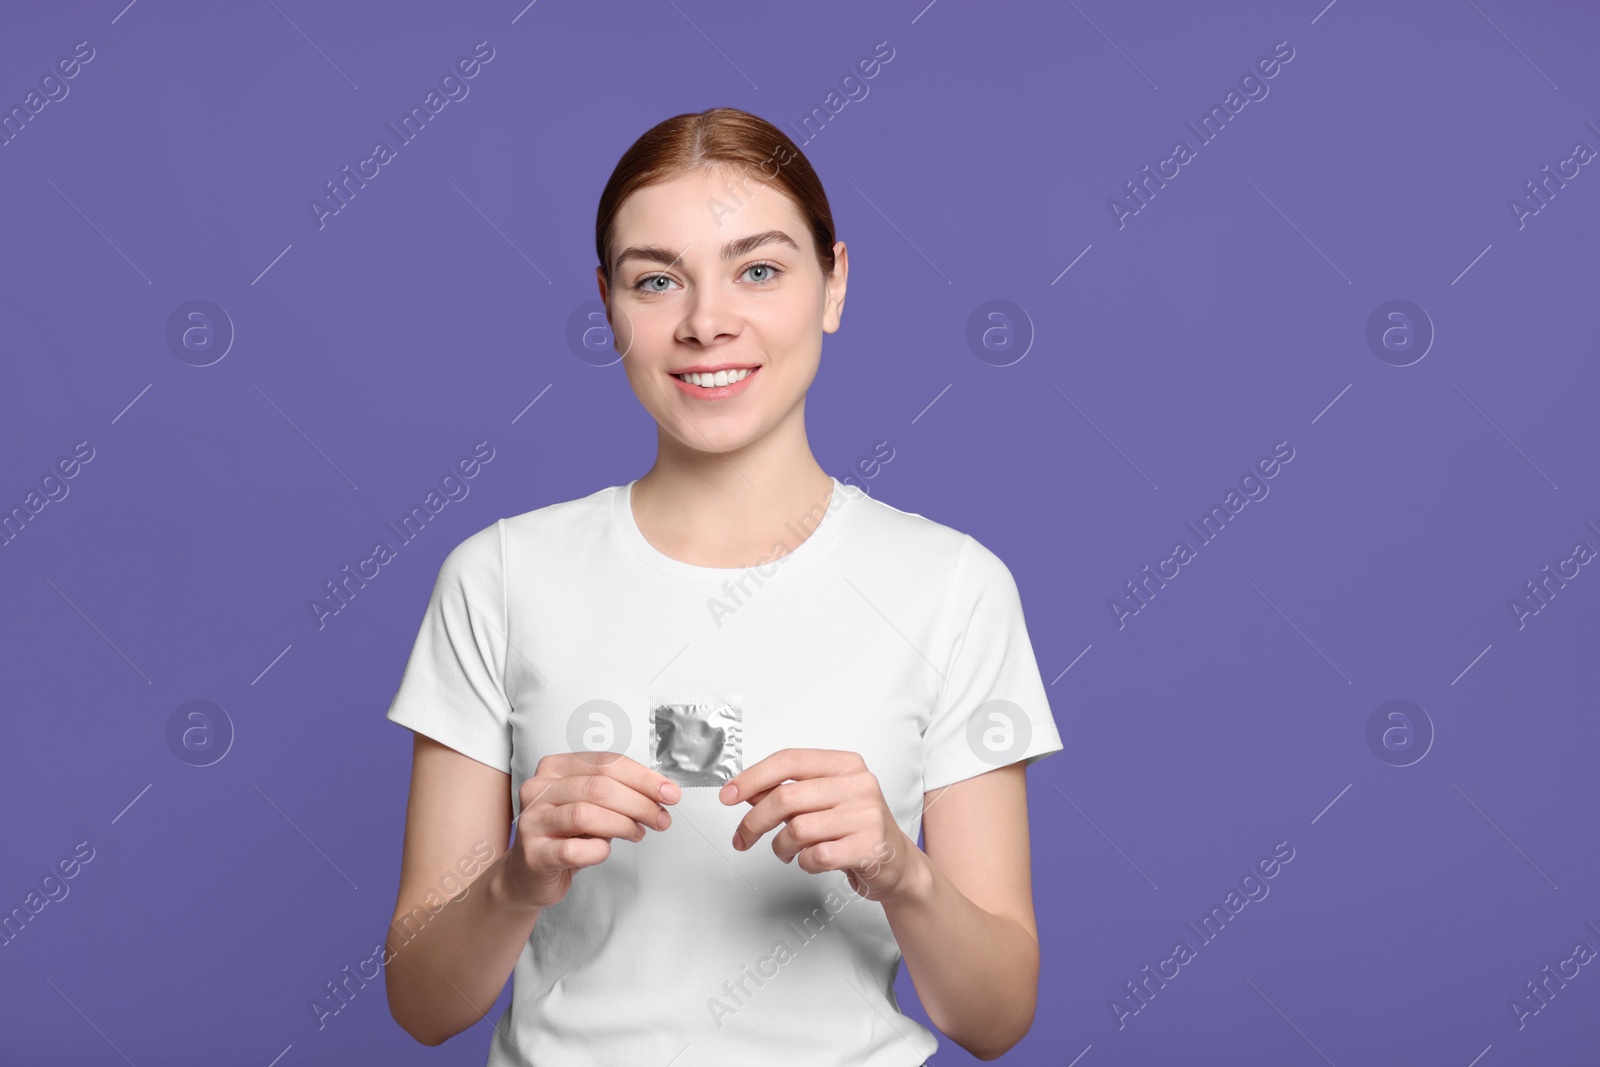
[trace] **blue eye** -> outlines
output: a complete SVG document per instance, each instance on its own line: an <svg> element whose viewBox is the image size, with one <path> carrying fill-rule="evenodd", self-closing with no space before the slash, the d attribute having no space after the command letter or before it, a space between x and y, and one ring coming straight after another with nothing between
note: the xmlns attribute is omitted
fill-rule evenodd
<svg viewBox="0 0 1600 1067"><path fill-rule="evenodd" d="M766 287L771 285L786 272L775 264L760 262L747 267L744 274L759 270L767 272L766 277L754 279L757 287ZM662 293L671 289L654 287L653 282L672 282L671 278L663 274L650 274L642 277L632 285L634 290L652 293Z"/></svg>

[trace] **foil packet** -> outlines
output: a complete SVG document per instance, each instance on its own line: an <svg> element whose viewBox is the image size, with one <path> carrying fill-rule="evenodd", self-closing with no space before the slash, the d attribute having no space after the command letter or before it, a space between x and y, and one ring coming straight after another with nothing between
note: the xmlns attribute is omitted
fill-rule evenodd
<svg viewBox="0 0 1600 1067"><path fill-rule="evenodd" d="M649 713L651 768L668 777L682 787L721 786L743 770L742 721L742 701L737 695L724 698L694 701L652 701Z"/></svg>

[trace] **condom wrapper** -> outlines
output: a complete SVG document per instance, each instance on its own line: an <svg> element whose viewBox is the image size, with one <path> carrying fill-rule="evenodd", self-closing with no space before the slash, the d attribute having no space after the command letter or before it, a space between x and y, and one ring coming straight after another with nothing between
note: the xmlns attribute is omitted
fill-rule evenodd
<svg viewBox="0 0 1600 1067"><path fill-rule="evenodd" d="M652 701L649 718L651 735L651 767L683 787L723 785L743 769L742 726L742 701L738 696L722 698L678 701Z"/></svg>

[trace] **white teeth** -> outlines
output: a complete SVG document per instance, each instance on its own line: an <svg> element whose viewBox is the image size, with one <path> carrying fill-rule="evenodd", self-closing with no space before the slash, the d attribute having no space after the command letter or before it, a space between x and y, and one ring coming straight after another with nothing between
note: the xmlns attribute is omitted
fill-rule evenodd
<svg viewBox="0 0 1600 1067"><path fill-rule="evenodd" d="M679 379L704 388L714 388L735 383L746 377L752 372L748 369L739 369L731 371L719 371L712 374L693 373L673 375Z"/></svg>

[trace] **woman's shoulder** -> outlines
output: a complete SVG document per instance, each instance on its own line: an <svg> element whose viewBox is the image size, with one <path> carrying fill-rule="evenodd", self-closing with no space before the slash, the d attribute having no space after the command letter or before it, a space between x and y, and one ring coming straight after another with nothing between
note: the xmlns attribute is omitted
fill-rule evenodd
<svg viewBox="0 0 1600 1067"><path fill-rule="evenodd" d="M874 497L861 507L868 536L864 539L880 567L891 568L909 581L926 583L940 590L939 601L942 610L955 619L971 619L985 604L1004 613L1020 613L1021 596L1018 583L1009 565L977 536L919 513L901 509Z"/></svg>
<svg viewBox="0 0 1600 1067"><path fill-rule="evenodd" d="M562 536L582 537L590 533L594 527L609 523L615 494L623 487L612 484L582 496L556 501L501 519L506 534L514 537L537 536L543 539Z"/></svg>
<svg viewBox="0 0 1600 1067"><path fill-rule="evenodd" d="M858 487L851 486L859 508L859 529L875 548L917 568L942 567L946 573L953 572L959 563L962 574L975 577L992 577L995 569L1004 570L1006 566L992 550L975 536L947 523L918 512L900 508Z"/></svg>
<svg viewBox="0 0 1600 1067"><path fill-rule="evenodd" d="M562 542L574 540L585 542L594 535L596 526L609 521L612 495L619 487L609 486L584 496L554 502L499 519L474 531L456 544L446 558L446 565L461 570L497 570L502 564L505 553L520 543L535 542L547 549L558 548Z"/></svg>

